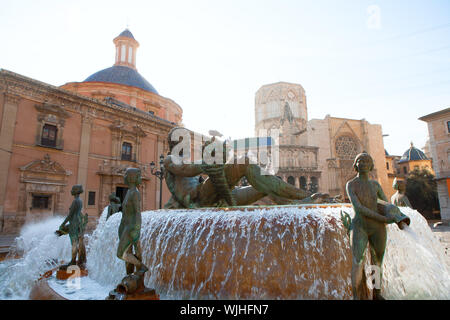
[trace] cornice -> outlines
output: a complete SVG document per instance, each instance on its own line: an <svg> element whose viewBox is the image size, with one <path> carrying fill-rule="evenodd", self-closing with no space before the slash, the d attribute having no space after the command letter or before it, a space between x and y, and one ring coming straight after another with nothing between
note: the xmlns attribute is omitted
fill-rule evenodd
<svg viewBox="0 0 450 320"><path fill-rule="evenodd" d="M21 99L21 97L15 94L13 94L5 92L4 94L5 102L9 104L15 105L19 105L18 104Z"/></svg>
<svg viewBox="0 0 450 320"><path fill-rule="evenodd" d="M35 107L38 111L39 112L43 113L48 114L48 113L56 115L64 119L69 118L70 114L65 110L64 106L52 104L45 102L42 104L36 104Z"/></svg>
<svg viewBox="0 0 450 320"><path fill-rule="evenodd" d="M71 111L77 113L82 114L82 109L87 109L89 113L93 115L97 118L101 118L109 121L113 121L120 118L129 120L137 125L142 129L153 134L161 134L161 132L168 132L177 125L154 117L151 115L121 106L111 104L95 99L87 97L77 93L53 86L15 73L1 68L0 73L0 89L4 92L5 96L14 96L18 98L26 98L41 103L47 102L52 105L63 105L67 111Z"/></svg>

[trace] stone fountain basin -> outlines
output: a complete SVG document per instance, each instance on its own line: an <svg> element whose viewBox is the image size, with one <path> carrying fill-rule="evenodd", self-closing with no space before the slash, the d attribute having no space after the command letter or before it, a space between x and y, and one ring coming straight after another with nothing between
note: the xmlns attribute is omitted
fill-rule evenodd
<svg viewBox="0 0 450 320"><path fill-rule="evenodd" d="M341 210L353 215L351 205L323 204L316 205L226 208L222 209L168 210L147 211L142 213L141 243L143 250L143 259L150 270L146 275L145 286L155 288L161 299L352 299L350 275L351 265L350 239L340 217ZM401 208L402 212L411 218L411 224L407 231L402 231L394 224L388 226L388 240L383 269L382 293L389 299L450 299L449 271L445 261L444 249L429 228L425 220L418 212L408 208ZM89 237L88 256L88 266L91 291L102 290L109 291L117 285L125 274L124 264L115 256L118 240L117 231L122 213L115 214L107 222L105 210L94 233ZM83 299L104 299L104 294L87 296ZM60 295L60 288L51 286Z"/></svg>

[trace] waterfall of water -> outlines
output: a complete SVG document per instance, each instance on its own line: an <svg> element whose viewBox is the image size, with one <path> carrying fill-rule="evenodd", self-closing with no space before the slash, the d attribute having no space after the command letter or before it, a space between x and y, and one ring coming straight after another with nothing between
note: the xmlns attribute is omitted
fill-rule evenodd
<svg viewBox="0 0 450 320"><path fill-rule="evenodd" d="M26 299L35 281L45 272L55 267L64 260L69 262L71 254L70 241L65 237L58 237L54 233L63 221L63 217L52 217L39 222L26 225L22 228L20 235L16 240L14 249L21 253L22 257L21 259L8 260L0 264L0 299Z"/></svg>
<svg viewBox="0 0 450 320"><path fill-rule="evenodd" d="M146 276L145 285L155 288L162 298L213 299L351 299L350 275L351 261L350 241L340 219L340 208L327 208L319 207L310 209L284 206L265 208L217 210L163 210L143 212L141 238L144 262L150 269ZM418 212L408 208L400 209L411 218L410 227L402 231L394 224L388 226L388 239L383 268L382 291L387 299L450 299L450 278L443 247L428 226L426 221ZM56 260L70 260L70 242L67 237L56 237L54 233L63 218L52 218L24 228L16 244L23 252L23 258L0 263L0 298L26 298L33 282L44 272L56 265ZM113 289L125 275L125 263L116 257L118 238L117 232L122 213L115 214L106 221L106 208L93 234L87 237L87 264L89 272L89 279L106 288ZM352 216L353 210L346 209Z"/></svg>
<svg viewBox="0 0 450 320"><path fill-rule="evenodd" d="M338 215L333 215L332 209L309 210L292 207L277 207L269 209L237 210L179 210L144 212L142 216L141 245L143 249L143 260L150 270L146 275L146 285L155 288L163 297L193 299L222 298L222 299L287 298L293 299L306 298L312 299L326 297L339 299L351 297L348 269L351 263L348 239L340 223ZM117 213L106 222L103 216L89 242L88 267L90 276L102 284L113 286L117 284L125 274L124 263L115 257L118 240L117 231L121 216Z"/></svg>
<svg viewBox="0 0 450 320"><path fill-rule="evenodd" d="M409 208L401 208L402 212L411 217L411 224L402 231L395 224L388 227L388 237L386 251L384 260L383 279L383 284L382 288L385 296L390 299L450 299L450 271L445 258L444 248L437 238L430 229L424 217L416 211Z"/></svg>

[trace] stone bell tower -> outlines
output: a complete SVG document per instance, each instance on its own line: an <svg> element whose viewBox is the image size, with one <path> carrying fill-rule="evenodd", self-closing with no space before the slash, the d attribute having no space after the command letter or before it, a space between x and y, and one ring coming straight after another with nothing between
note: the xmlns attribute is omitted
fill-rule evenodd
<svg viewBox="0 0 450 320"><path fill-rule="evenodd" d="M280 144L301 145L307 145L307 137L306 133L307 119L307 109L305 92L302 85L282 82L272 84L264 85L256 92L255 101L255 133L257 136L260 129L279 129L281 134L280 137Z"/></svg>
<svg viewBox="0 0 450 320"><path fill-rule="evenodd" d="M297 187L314 192L320 190L321 180L321 173L318 169L318 147L308 145L307 122L307 107L305 91L300 84L296 84L284 82L279 82L272 84L264 85L256 92L255 101L255 133L257 136L263 134L274 136L273 130L279 130L279 170L277 174L283 180Z"/></svg>

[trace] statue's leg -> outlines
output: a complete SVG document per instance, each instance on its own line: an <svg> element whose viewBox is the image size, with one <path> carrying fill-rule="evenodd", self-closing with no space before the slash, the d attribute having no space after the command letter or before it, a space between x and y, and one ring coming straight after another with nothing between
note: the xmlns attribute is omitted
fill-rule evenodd
<svg viewBox="0 0 450 320"><path fill-rule="evenodd" d="M133 243L131 239L129 230L123 230L120 237L119 242L117 253L118 258L123 260L127 263L126 266L127 272L129 272L131 268L128 264L132 264L138 268L141 264L139 260L132 254L132 247Z"/></svg>
<svg viewBox="0 0 450 320"><path fill-rule="evenodd" d="M304 199L310 195L305 191L297 188L288 183L285 182L276 176L272 175L262 175L260 166L253 164L246 165L245 175L252 186L257 190L268 195L274 196L274 198L278 197L290 199Z"/></svg>
<svg viewBox="0 0 450 320"><path fill-rule="evenodd" d="M382 264L384 256L386 246L387 234L385 225L380 224L375 231L369 238L369 243L371 250L371 264L377 266L379 269L379 277L380 275L379 283L380 287L375 287L373 291L373 298L376 300L384 300L381 294L382 274Z"/></svg>
<svg viewBox="0 0 450 320"><path fill-rule="evenodd" d="M139 261L140 261L140 265L139 269L136 270L144 272L148 271L148 269L145 265L142 260L142 251L140 243L140 241L139 240L134 243L134 254Z"/></svg>
<svg viewBox="0 0 450 320"><path fill-rule="evenodd" d="M76 260L78 252L79 242L78 238L75 238L71 239L72 244L71 253L71 260L70 265L74 265L76 264Z"/></svg>
<svg viewBox="0 0 450 320"><path fill-rule="evenodd" d="M78 242L78 260L77 264L81 267L85 267L86 261L86 250L84 242L84 236L82 235L80 235Z"/></svg>
<svg viewBox="0 0 450 320"><path fill-rule="evenodd" d="M125 262L126 272L127 275L133 274L135 270L135 265L129 262ZM126 254L128 255L132 254L132 246L128 246L130 247L126 250Z"/></svg>
<svg viewBox="0 0 450 320"><path fill-rule="evenodd" d="M185 208L173 197L175 196L171 196L171 197L168 202L164 205L164 209L176 209Z"/></svg>
<svg viewBox="0 0 450 320"><path fill-rule="evenodd" d="M201 184L198 193L199 203L200 207L210 206L217 202L218 198L214 185L211 179L207 179L206 181ZM225 175L228 185L232 188L236 185L245 174L247 165L245 164L225 164L224 169Z"/></svg>
<svg viewBox="0 0 450 320"><path fill-rule="evenodd" d="M367 245L368 241L368 237L366 232L359 226L354 226L354 229L352 233L352 267L351 274L353 297L355 300L359 300L363 298L364 294L363 271L364 273L364 255Z"/></svg>
<svg viewBox="0 0 450 320"><path fill-rule="evenodd" d="M266 194L258 191L254 188L251 186L247 186L243 187L237 187L231 191L235 199L238 206L249 205L253 203L266 196Z"/></svg>

